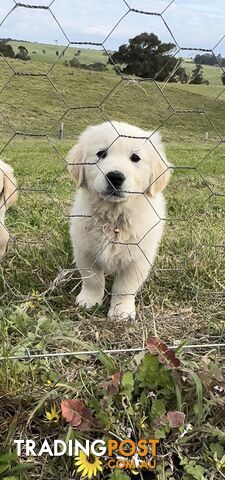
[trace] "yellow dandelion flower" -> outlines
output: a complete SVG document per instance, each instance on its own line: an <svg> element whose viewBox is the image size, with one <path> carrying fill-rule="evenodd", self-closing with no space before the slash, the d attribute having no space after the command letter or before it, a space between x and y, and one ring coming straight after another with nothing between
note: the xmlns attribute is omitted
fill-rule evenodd
<svg viewBox="0 0 225 480"><path fill-rule="evenodd" d="M87 455L82 451L80 451L79 456L75 458L75 466L77 466L77 473L81 473L81 477L85 477L87 475L89 480L93 477L97 476L98 472L102 472L102 463L97 456L93 455L94 454Z"/></svg>
<svg viewBox="0 0 225 480"><path fill-rule="evenodd" d="M59 421L59 413L56 409L56 405L54 403L51 407L50 411L45 410L45 416L47 420L51 422L58 423Z"/></svg>
<svg viewBox="0 0 225 480"><path fill-rule="evenodd" d="M29 309L34 310L35 308L35 306L32 301L28 301L24 303L26 310Z"/></svg>
<svg viewBox="0 0 225 480"><path fill-rule="evenodd" d="M31 296L34 297L38 297L39 296L39 292L36 290L32 289Z"/></svg>

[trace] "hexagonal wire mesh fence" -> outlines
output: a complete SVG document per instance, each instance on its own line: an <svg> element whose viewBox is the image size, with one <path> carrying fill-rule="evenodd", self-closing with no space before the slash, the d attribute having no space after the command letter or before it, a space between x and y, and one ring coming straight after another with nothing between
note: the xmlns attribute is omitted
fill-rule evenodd
<svg viewBox="0 0 225 480"><path fill-rule="evenodd" d="M213 55L219 72L224 73L224 66L218 50L224 39L224 35L209 49L185 45L177 38L170 13L175 0L157 2L157 8L139 9L133 0L121 0L118 13L114 7L111 23L101 42L76 40L68 34L58 11L54 11L57 0L48 1L24 3L12 0L11 10L5 11L0 23L1 30L12 16L18 15L29 10L31 14L44 13L60 32L63 47L56 46L57 61L36 64L27 62L13 62L1 54L0 58L2 71L0 88L1 100L1 155L10 154L20 165L18 188L4 172L11 185L10 195L1 197L1 228L8 232L15 246L21 263L26 262L28 270L33 268L39 282L42 268L37 266L38 256L28 259L19 253L20 243L32 250L39 249L40 238L43 243L46 230L42 230L44 220L48 227L49 218L44 215L46 197L53 214L63 219L74 218L90 219L89 228L98 228L104 240L97 250L93 264L79 268L83 279L94 278L106 295L110 293L104 284L104 280L96 268L98 258L109 248L112 256L114 247L120 246L122 256L129 256L132 261L138 250L150 270L152 259L146 254L143 244L147 235L166 219L170 229L172 243L164 246L173 250L168 261L166 251L158 269L165 287L160 294L164 296L167 286L166 274L173 270L174 297L178 291L178 298L173 299L174 307L179 301L180 288L199 296L199 283L194 284L195 277L199 275L198 266L199 259L213 251L212 267L205 275L202 295L209 295L211 304L217 297L217 305L221 314L224 295L221 261L217 264L222 273L211 279L212 271L217 261L216 254L223 256L222 222L225 192L221 186L212 179L208 161L215 160L215 165L221 166L216 155L218 150L223 157L224 134L221 124L221 106L219 102L223 95L224 88L215 87L214 98L210 102L201 90L202 105L190 96L185 99L181 89L170 89L170 82L180 67L183 54L186 62L195 52ZM179 150L173 147L172 163L176 178L170 195L177 199L166 218L160 215L146 189L141 190L129 189L123 193L133 196L141 196L151 210L154 221L140 233L133 231L133 240L121 238L118 218L111 232L102 222L100 207L90 213L82 212L68 214L66 200L71 195L70 188L56 198L56 193L70 163L65 155L71 146L71 138L78 135L90 123L99 123L99 119L106 121L110 124L110 140L106 150L110 152L115 144L132 140L136 145L136 152L147 143L161 161L161 173L152 181L152 185L166 175L171 168L154 138L160 129L166 141L176 142L176 136L180 136ZM159 67L153 78L146 78L126 76L123 69L113 60L109 42L115 31L132 16L138 16L160 22L174 46L173 56L177 61L162 83L161 78L166 66ZM53 312L49 299L59 288L78 281L78 268L64 268L58 263L58 273L54 281L50 266L45 280L41 279L41 284L46 286L41 293L27 293L26 278L15 285L13 275L2 274L5 291L2 298L9 302L22 302L42 298ZM68 66L67 57L71 47L100 50L115 70L114 74L100 80L100 88L95 88L96 78L79 79L80 70L76 69L76 76L69 68L62 73L62 61ZM138 122L142 113L138 98L139 94L148 102L147 115L151 116L152 105L157 105L157 116L153 114L154 129L147 133L148 123L145 112L140 122L145 128L146 134L127 135L112 118L122 98L128 111L122 118L132 117L132 109L137 109ZM4 223L4 214L11 195L17 190L20 192L21 234L15 231L15 239ZM31 358L93 354L97 355L98 351L83 350L78 352L61 351L33 353L26 351L20 355L12 355L8 358ZM107 176L102 166L101 155L99 159L89 162L82 159L76 161L76 166L94 167L111 188L110 197L117 193L117 188ZM222 335L202 335L203 342L185 345L184 348L208 348L225 346ZM138 281L133 285L134 291L113 290L112 297L135 296L139 290ZM142 347L105 349L110 353L141 351ZM55 139L58 126L65 127L65 144ZM145 307L144 296L149 294L140 292L139 302L144 317L149 306ZM191 248L184 247L184 232L190 228ZM35 215L35 210L43 201L43 215L41 221ZM34 237L29 239L30 232L26 230L26 221L34 225ZM47 157L52 155L57 159L50 173ZM30 161L35 163L34 181L29 178ZM57 248L53 249L52 260L57 265ZM191 187L194 178L194 187L183 197L183 190ZM185 132L189 121L192 125L193 132ZM172 244L176 244L181 250L181 259ZM210 211L204 211L204 205L214 205ZM220 211L219 225L213 221ZM187 174L191 174L191 181L187 187ZM187 265L187 257L191 257L191 269ZM27 151L28 161L23 156L24 147ZM30 138L33 142L31 146L25 144ZM212 231L206 238L206 232L210 227ZM180 173L184 171L184 178L180 181ZM43 155L45 160L37 167ZM199 269L206 268L203 261ZM65 84L71 81L69 90ZM135 271L137 278L142 272ZM96 315L98 306L91 315ZM196 96L198 91L189 92ZM33 280L33 290L37 286ZM212 287L207 289L207 281ZM59 227L60 222L52 227ZM76 289L80 282L72 290Z"/></svg>

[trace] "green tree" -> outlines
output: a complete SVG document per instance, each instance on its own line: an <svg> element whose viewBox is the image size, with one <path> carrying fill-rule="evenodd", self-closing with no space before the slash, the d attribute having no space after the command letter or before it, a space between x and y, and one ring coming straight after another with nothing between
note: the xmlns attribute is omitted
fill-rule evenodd
<svg viewBox="0 0 225 480"><path fill-rule="evenodd" d="M170 76L170 81L174 81L175 76L179 74L179 66L175 68L177 64L177 58L175 58L170 54L175 50L175 45L172 43L162 43L158 36L152 33L151 34L145 32L129 40L129 44L124 44L120 46L118 51L114 52L109 60L109 63L122 65L121 71L126 74L138 76L142 78L156 78L160 81L165 81ZM174 69L174 75L171 75Z"/></svg>
<svg viewBox="0 0 225 480"><path fill-rule="evenodd" d="M185 68L181 67L180 66L179 71L178 77L179 81L183 84L186 84L188 82L188 78Z"/></svg>
<svg viewBox="0 0 225 480"><path fill-rule="evenodd" d="M204 82L203 77L203 69L202 65L198 64L197 64L195 68L193 69L189 83L192 84L202 84Z"/></svg>
<svg viewBox="0 0 225 480"><path fill-rule="evenodd" d="M76 67L76 68L80 67L80 63L78 59L79 58L74 57L73 59L69 60L69 65L72 67Z"/></svg>
<svg viewBox="0 0 225 480"><path fill-rule="evenodd" d="M0 53L2 56L7 57L14 58L15 56L15 54L11 45L6 43L5 41L0 41Z"/></svg>
<svg viewBox="0 0 225 480"><path fill-rule="evenodd" d="M21 46L18 47L19 52L23 55L25 56L29 54L27 53L29 53L27 48L26 47L21 45Z"/></svg>
<svg viewBox="0 0 225 480"><path fill-rule="evenodd" d="M18 47L19 53L16 54L15 58L25 61L31 60L31 58L28 54L29 52L27 48L25 46L21 45Z"/></svg>

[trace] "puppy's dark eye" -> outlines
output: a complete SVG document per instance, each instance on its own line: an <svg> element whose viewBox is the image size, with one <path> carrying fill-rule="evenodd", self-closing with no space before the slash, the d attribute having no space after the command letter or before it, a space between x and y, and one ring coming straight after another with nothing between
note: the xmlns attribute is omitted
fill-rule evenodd
<svg viewBox="0 0 225 480"><path fill-rule="evenodd" d="M130 156L131 161L136 163L140 161L140 159L139 155L135 154L132 154L131 158Z"/></svg>
<svg viewBox="0 0 225 480"><path fill-rule="evenodd" d="M97 156L99 159L103 159L106 158L107 154L107 150L102 150L98 152L97 151Z"/></svg>

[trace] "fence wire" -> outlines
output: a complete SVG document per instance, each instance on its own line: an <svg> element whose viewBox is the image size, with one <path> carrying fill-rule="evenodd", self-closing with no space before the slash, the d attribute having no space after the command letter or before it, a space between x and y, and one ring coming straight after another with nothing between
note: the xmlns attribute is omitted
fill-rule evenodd
<svg viewBox="0 0 225 480"><path fill-rule="evenodd" d="M18 127L10 120L4 110L0 112L3 122L6 127L6 133L3 127L1 154L4 154L14 141L26 138L45 140L49 148L53 150L61 162L61 172L66 172L68 165L65 153L54 140L54 133L56 129L70 115L78 115L85 111L98 113L101 118L109 123L114 137L107 150L111 149L118 141L132 139L136 141L139 148L145 143L149 144L156 152L164 166L162 173L153 183L168 172L170 168L154 142L154 135L170 122L176 121L179 116L191 115L207 125L215 144L201 158L196 165L185 166L181 165L172 166L175 173L185 169L193 171L207 191L205 202L225 197L225 195L217 191L210 184L202 171L202 167L209 156L224 144L224 136L206 108L181 108L175 105L168 92L167 86L180 66L180 58L188 52L190 57L196 52L202 52L214 55L218 68L223 74L224 68L215 52L225 39L224 35L214 45L211 49L183 46L176 38L176 34L166 17L176 0L171 1L164 5L160 12L133 8L132 2L121 0L121 4L125 7L125 11L109 31L102 42L88 41L77 41L69 35L54 11L55 0L46 5L23 3L13 0L13 5L0 22L0 31L10 17L20 10L31 10L35 16L37 10L47 12L60 31L64 40L65 45L54 63L48 66L45 72L36 72L28 67L22 70L1 54L0 58L7 71L7 78L0 90L1 96L17 82L23 89L26 96L28 82L35 78L41 78L47 88L52 90L60 105L57 117L53 116L53 124L46 130L46 125L42 126L42 131L35 131L32 126L24 129L22 119ZM164 26L175 46L174 57L178 58L176 65L163 84L157 81L165 66L160 69L152 78L131 78L124 74L123 70L114 61L108 43L116 30L131 15L148 17L157 17ZM83 47L87 48L94 47L102 50L113 66L117 74L114 84L98 101L92 104L74 105L61 90L58 85L56 68L65 57L70 47ZM158 96L160 102L166 106L166 113L155 126L150 135L143 136L126 135L115 125L107 111L108 102L113 101L113 96L123 85L136 87L145 95L147 86L151 85ZM90 276L96 278L104 291L104 295L110 293L98 277L95 267L99 256L112 245L121 245L125 247L132 260L133 254L131 249L139 249L146 261L152 266L141 245L145 237L164 220L157 212L146 191L132 191L126 190L125 194L140 196L144 198L157 217L155 223L137 240L133 242L122 242L107 235L104 225L99 224L98 210L93 214L82 213L67 215L67 218L75 217L90 218L94 226L100 228L102 233L105 237L104 248L97 251L93 264L78 269L83 277ZM97 355L99 351L91 350L82 351L33 353L28 351L20 355L8 355L8 359L30 359L54 357L65 357L88 354ZM66 284L68 280L74 280L74 274L77 268L69 269L65 268L59 272L58 276L49 284L44 292L35 298L44 298L48 304L48 296L53 295L59 285ZM19 191L21 197L26 193L40 192L47 195L54 205L55 209L65 217L64 207L58 204L53 195L46 185L40 188L27 188L22 185L14 189ZM25 295L8 283L7 276L4 277L5 286L12 295L14 303L27 302L31 299L30 293ZM192 343L183 347L186 349L199 349L225 348L225 343L209 339L206 343ZM104 352L111 354L137 352L144 350L140 348L125 348L105 349ZM189 216L175 219L175 221L189 220L195 213L188 204L186 212L190 209ZM131 292L113 292L111 296L136 295L136 290ZM11 199L3 197L0 201L0 210L5 211L6 203ZM108 181L99 161L94 164L103 177ZM11 235L0 216L1 227L6 229L15 246L16 240ZM211 248L224 248L224 242L211 244ZM216 96L215 101L223 95L225 89L221 87L221 92ZM199 249L205 246L200 235L200 243ZM76 165L89 165L88 162L77 162ZM116 226L118 231L113 230L116 238L120 226ZM220 284L223 295L225 286ZM198 232L194 231L194 235L198 238ZM113 195L115 187L111 184L112 190ZM32 245L32 241L28 239L27 243ZM57 178L57 173L52 185ZM176 348L173 344L170 348ZM168 221L174 220L169 217Z"/></svg>

